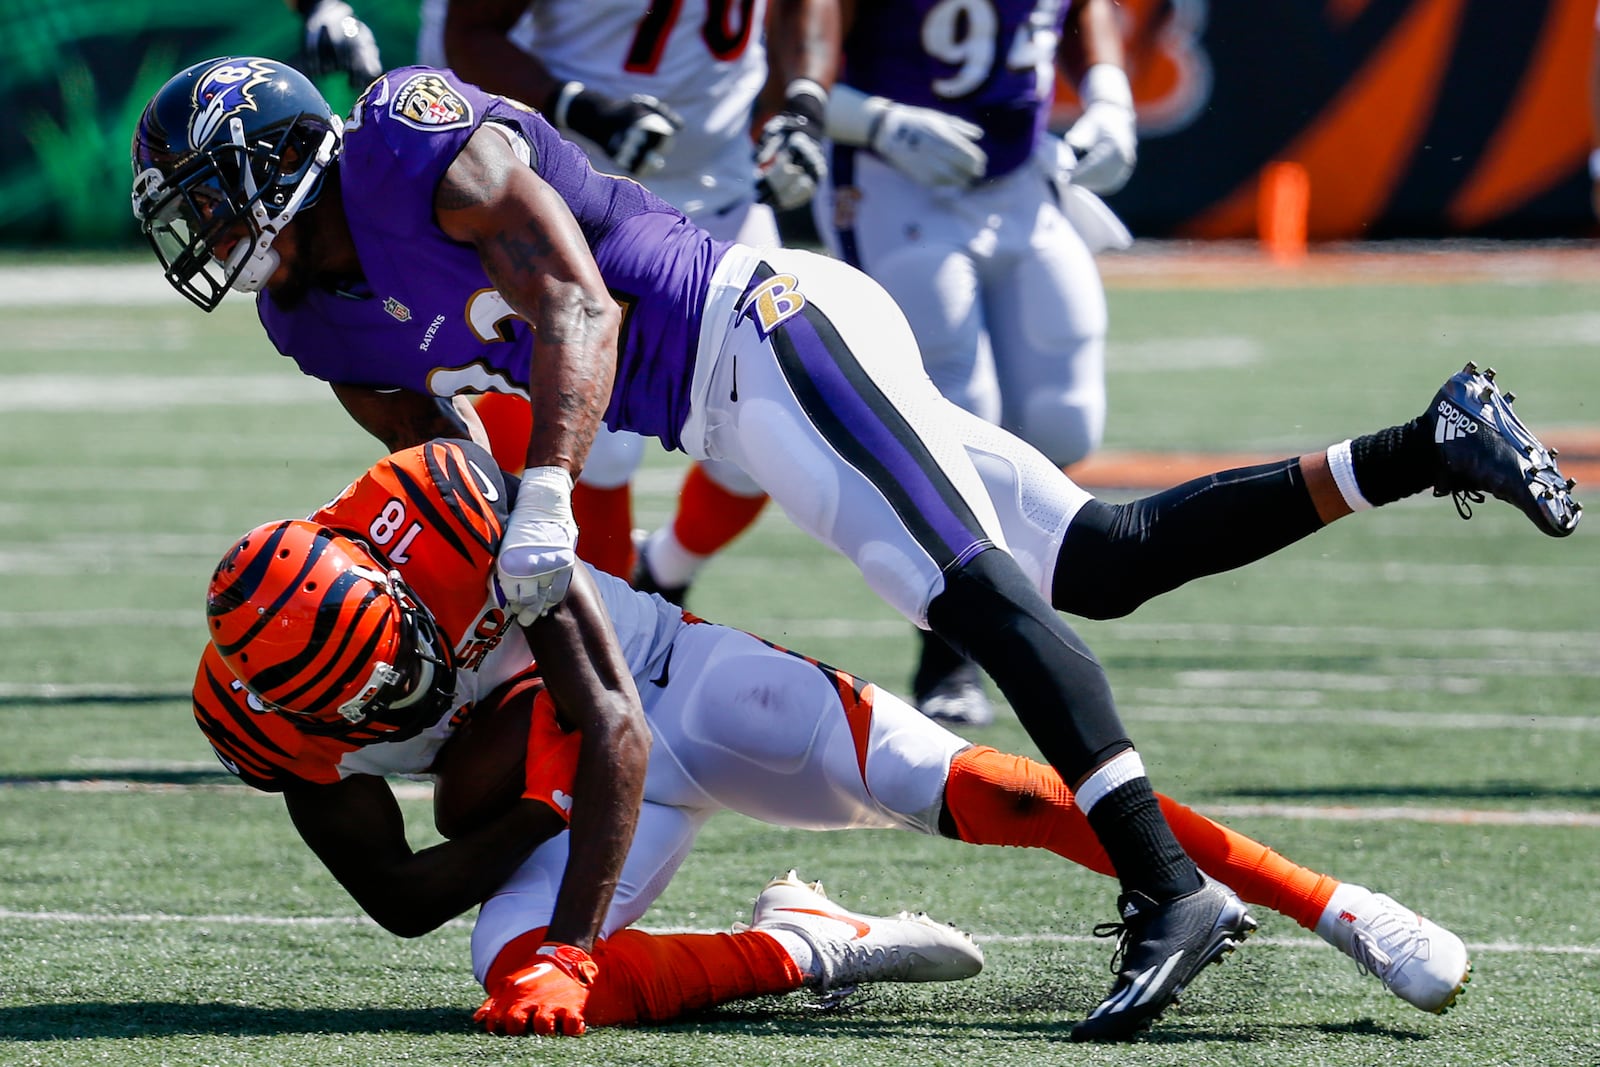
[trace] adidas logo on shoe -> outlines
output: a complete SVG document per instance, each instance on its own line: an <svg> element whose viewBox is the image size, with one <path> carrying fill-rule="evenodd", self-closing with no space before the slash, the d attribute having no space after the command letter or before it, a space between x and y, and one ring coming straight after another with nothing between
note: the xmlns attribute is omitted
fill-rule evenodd
<svg viewBox="0 0 1600 1067"><path fill-rule="evenodd" d="M1442 443L1469 434L1476 434L1479 429L1478 423L1464 412L1445 400L1440 399L1436 409L1439 417L1435 422L1434 439L1436 443Z"/></svg>

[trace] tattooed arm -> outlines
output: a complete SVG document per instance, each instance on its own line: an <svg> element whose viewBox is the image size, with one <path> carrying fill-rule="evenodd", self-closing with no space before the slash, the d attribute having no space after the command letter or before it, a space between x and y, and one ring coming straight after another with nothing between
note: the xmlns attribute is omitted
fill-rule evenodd
<svg viewBox="0 0 1600 1067"><path fill-rule="evenodd" d="M576 479L608 402L615 371L620 312L607 289L576 220L561 197L531 169L520 162L502 136L480 128L445 173L435 197L436 218L446 235L475 247L491 281L516 313L535 328L530 381L534 427L527 452L527 468L562 467Z"/></svg>

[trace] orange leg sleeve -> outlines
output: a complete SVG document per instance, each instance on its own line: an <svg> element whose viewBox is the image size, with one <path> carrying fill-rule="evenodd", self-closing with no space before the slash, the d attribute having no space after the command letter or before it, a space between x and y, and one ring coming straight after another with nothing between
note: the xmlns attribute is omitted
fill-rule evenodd
<svg viewBox="0 0 1600 1067"><path fill-rule="evenodd" d="M595 488L580 481L574 486L572 498L574 516L579 528L579 538L576 546L579 557L599 569L628 581L631 576L635 561L635 552L632 541L631 487L627 484L608 489Z"/></svg>
<svg viewBox="0 0 1600 1067"><path fill-rule="evenodd" d="M731 542L754 522L767 501L767 495L742 496L731 493L712 480L696 463L686 477L680 493L677 512L673 525L673 534L684 549L698 556L711 556Z"/></svg>
<svg viewBox="0 0 1600 1067"><path fill-rule="evenodd" d="M528 400L514 395L495 393L484 393L474 399L475 410L489 438L493 456L501 469L511 474L520 474L524 469L532 426L531 407Z"/></svg>
<svg viewBox="0 0 1600 1067"><path fill-rule="evenodd" d="M653 935L627 928L598 944L595 956L601 972L585 1013L589 1022L598 1025L662 1022L733 1000L800 989L803 975L787 952L769 935L756 930L737 933Z"/></svg>
<svg viewBox="0 0 1600 1067"><path fill-rule="evenodd" d="M956 755L946 784L945 801L960 840L975 844L1044 848L1099 873L1112 876L1114 870L1067 785L1051 767L1028 759L976 745ZM1235 890L1248 903L1263 906L1290 917L1305 928L1313 929L1339 881L1298 865L1256 841L1212 821L1168 797L1160 796L1161 809L1179 842L1202 870Z"/></svg>
<svg viewBox="0 0 1600 1067"><path fill-rule="evenodd" d="M593 955L599 972L585 1008L585 1022L594 1027L670 1021L688 1013L738 999L793 991L801 986L804 977L790 956L772 936L756 930L727 934L654 935L627 928L597 943ZM545 927L521 934L500 951L489 971L484 988L494 989L504 978L528 965L544 937Z"/></svg>

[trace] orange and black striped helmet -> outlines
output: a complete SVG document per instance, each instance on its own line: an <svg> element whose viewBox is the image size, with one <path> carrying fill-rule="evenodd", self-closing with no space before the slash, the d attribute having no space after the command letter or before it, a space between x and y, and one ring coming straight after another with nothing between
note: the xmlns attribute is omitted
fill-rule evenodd
<svg viewBox="0 0 1600 1067"><path fill-rule="evenodd" d="M212 577L207 596L208 631L214 646L242 684L268 708L295 721L305 732L389 742L412 736L452 709L456 679L448 647L426 607L418 603L400 578L364 544L310 521L288 520L264 524L246 534L225 554Z"/></svg>

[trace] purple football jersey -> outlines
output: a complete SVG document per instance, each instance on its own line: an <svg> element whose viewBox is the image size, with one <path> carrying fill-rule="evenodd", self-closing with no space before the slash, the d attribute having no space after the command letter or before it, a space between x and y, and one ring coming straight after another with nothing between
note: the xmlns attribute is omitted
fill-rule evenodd
<svg viewBox="0 0 1600 1067"><path fill-rule="evenodd" d="M473 247L450 239L435 223L433 203L439 180L469 139L485 121L501 122L519 132L532 148L533 169L561 195L575 216L612 295L624 309L615 382L604 420L608 426L658 437L673 449L686 416L707 283L727 248L636 182L595 173L580 149L564 140L537 112L459 81L451 71L409 66L388 72L362 95L347 126L340 160L341 196L365 279L349 293L314 289L297 305L285 308L263 290L257 310L273 344L308 374L335 383L410 390L440 396L486 391L536 393L540 383L529 381L533 331L493 288Z"/></svg>
<svg viewBox="0 0 1600 1067"><path fill-rule="evenodd" d="M863 91L908 104L927 107L970 120L984 129L981 145L988 156L988 178L1009 174L1027 161L1046 125L1054 86L1053 58L1067 12L1067 0L881 0L856 5L855 21L845 43L845 68L841 80Z"/></svg>

